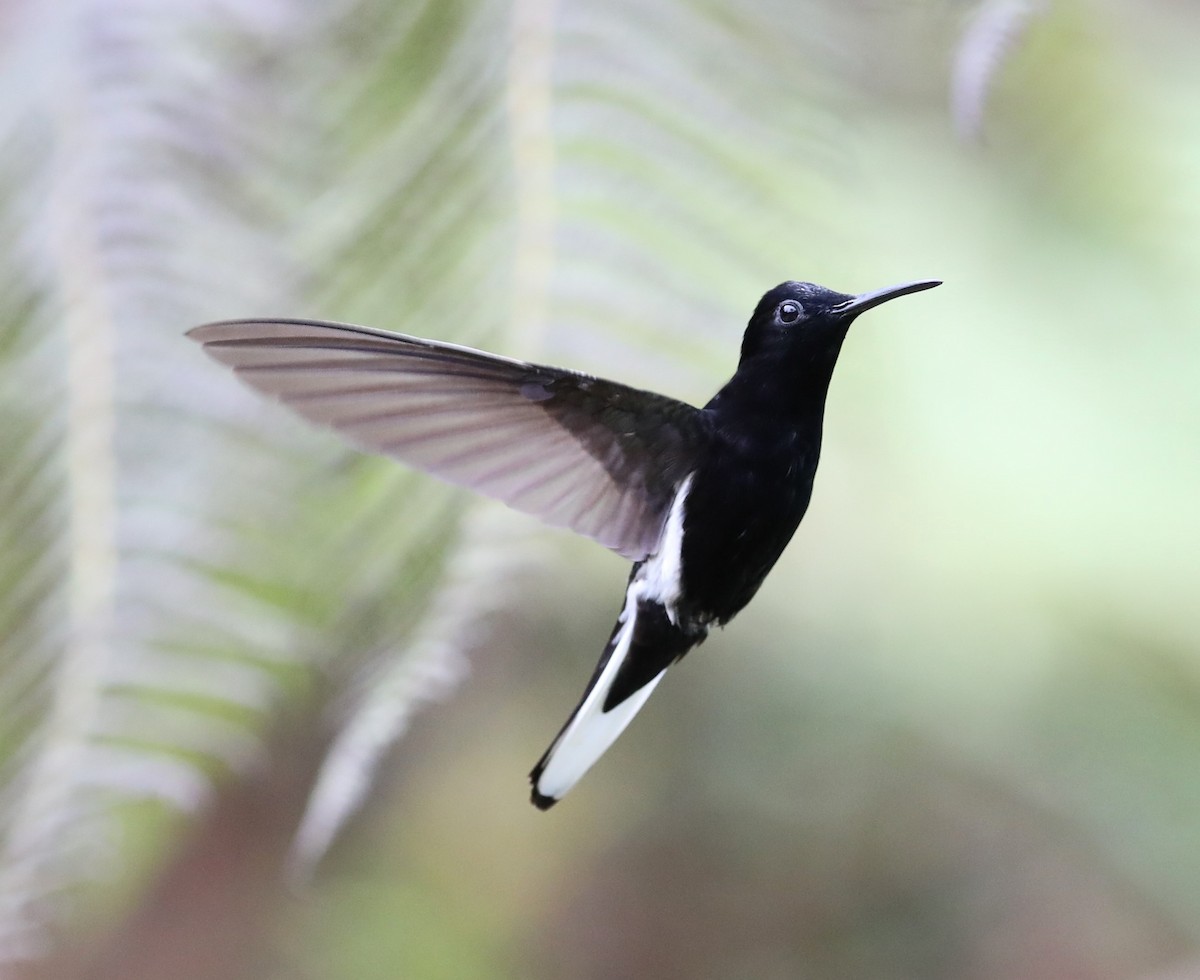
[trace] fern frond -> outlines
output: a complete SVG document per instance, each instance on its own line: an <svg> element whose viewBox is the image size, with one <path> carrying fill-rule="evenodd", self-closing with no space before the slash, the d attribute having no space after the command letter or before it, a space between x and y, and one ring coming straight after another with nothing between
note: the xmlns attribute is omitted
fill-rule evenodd
<svg viewBox="0 0 1200 980"><path fill-rule="evenodd" d="M1045 13L1046 0L986 0L976 11L961 38L955 55L951 84L951 114L960 137L967 140L978 140L981 136L987 103L1003 65L1010 59L1034 20Z"/></svg>

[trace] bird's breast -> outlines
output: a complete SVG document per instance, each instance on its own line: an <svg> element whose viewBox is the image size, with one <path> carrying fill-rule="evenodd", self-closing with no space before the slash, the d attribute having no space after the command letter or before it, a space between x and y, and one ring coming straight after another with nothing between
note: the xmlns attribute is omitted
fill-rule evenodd
<svg viewBox="0 0 1200 980"><path fill-rule="evenodd" d="M772 442L732 441L722 446L693 476L685 506L681 558L681 606L697 618L724 623L749 602L792 537L810 501L820 442L786 432Z"/></svg>

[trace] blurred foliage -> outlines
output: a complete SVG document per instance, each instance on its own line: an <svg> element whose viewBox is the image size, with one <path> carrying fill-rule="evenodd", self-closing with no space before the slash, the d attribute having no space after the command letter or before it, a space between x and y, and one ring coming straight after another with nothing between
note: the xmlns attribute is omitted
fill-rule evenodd
<svg viewBox="0 0 1200 980"><path fill-rule="evenodd" d="M1180 978L1200 976L1200 337L1194 280L1200 239L1198 15L1185 3L1100 0L635 2L296 0L9 0L0 14L0 617L0 969L28 977L528 978ZM619 604L621 560L379 460L361 458L243 390L181 337L194 322L257 313L349 319L567 365L702 402L733 369L742 324L763 289L791 277L856 291L927 275L947 284L856 326L834 380L816 499L798 538L751 608L671 675L641 719L567 801L546 816L527 805L524 775L577 697Z"/></svg>

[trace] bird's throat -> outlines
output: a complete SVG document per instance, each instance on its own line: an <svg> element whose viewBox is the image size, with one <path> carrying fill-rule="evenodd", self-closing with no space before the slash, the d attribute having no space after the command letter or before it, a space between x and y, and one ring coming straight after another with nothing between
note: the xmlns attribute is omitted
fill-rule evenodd
<svg viewBox="0 0 1200 980"><path fill-rule="evenodd" d="M789 351L762 351L751 357L743 358L736 373L706 406L720 418L733 419L740 416L772 419L782 425L793 426L820 425L828 390L841 346L840 336L827 343Z"/></svg>

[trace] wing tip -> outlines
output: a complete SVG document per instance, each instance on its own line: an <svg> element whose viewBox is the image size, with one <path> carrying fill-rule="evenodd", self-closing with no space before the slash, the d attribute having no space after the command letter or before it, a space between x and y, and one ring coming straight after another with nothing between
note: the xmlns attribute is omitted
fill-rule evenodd
<svg viewBox="0 0 1200 980"><path fill-rule="evenodd" d="M203 345L214 344L232 338L245 338L248 332L245 328L269 324L281 324L289 322L276 319L251 319L217 320L192 327L184 332L185 337Z"/></svg>
<svg viewBox="0 0 1200 980"><path fill-rule="evenodd" d="M214 327L219 325L215 323L207 323L190 328L183 333L185 337L199 343L204 344L208 335L211 335Z"/></svg>
<svg viewBox="0 0 1200 980"><path fill-rule="evenodd" d="M416 341L422 344L432 343L403 335L350 323L294 317L275 317L266 316L222 320L205 323L186 330L183 336L205 345L229 340L244 341L268 341L297 332L309 338L348 333L365 335L386 340Z"/></svg>

